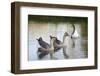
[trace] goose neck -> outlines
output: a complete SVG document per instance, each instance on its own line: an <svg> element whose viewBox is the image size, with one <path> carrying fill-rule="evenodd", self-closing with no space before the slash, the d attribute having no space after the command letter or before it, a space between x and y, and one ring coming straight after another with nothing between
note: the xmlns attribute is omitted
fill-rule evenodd
<svg viewBox="0 0 100 76"><path fill-rule="evenodd" d="M53 48L54 42L54 40L52 38L50 41L50 47Z"/></svg>
<svg viewBox="0 0 100 76"><path fill-rule="evenodd" d="M63 44L65 41L66 36L63 36Z"/></svg>

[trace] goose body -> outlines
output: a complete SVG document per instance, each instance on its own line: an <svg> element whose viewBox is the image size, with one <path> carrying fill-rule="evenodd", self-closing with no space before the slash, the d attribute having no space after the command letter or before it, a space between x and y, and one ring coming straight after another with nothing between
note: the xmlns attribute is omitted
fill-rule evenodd
<svg viewBox="0 0 100 76"><path fill-rule="evenodd" d="M47 48L51 46L47 43L48 42L43 41L42 37L38 38L40 39L37 39L40 46L44 48Z"/></svg>

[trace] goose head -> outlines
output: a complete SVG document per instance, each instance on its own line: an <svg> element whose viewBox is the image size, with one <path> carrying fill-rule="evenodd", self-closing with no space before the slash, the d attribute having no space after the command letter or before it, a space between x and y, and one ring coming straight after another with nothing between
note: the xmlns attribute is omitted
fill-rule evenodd
<svg viewBox="0 0 100 76"><path fill-rule="evenodd" d="M53 36L50 35L50 39L58 40L57 39L57 38Z"/></svg>
<svg viewBox="0 0 100 76"><path fill-rule="evenodd" d="M54 41L58 39L57 38L50 35L50 39Z"/></svg>
<svg viewBox="0 0 100 76"><path fill-rule="evenodd" d="M43 40L41 36L39 39L36 40L41 41Z"/></svg>
<svg viewBox="0 0 100 76"><path fill-rule="evenodd" d="M64 37L69 36L69 35L66 31L64 34Z"/></svg>

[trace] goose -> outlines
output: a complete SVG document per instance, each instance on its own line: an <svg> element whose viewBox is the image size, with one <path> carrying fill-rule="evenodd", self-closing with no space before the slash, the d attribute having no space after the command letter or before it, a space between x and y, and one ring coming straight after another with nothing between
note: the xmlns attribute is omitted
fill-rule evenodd
<svg viewBox="0 0 100 76"><path fill-rule="evenodd" d="M41 53L46 52L48 53L46 54L50 54L50 58L53 59L54 59L54 55L53 57L54 51L54 44L55 38L50 38L50 43L49 47L45 48L41 47L37 49L44 52ZM40 56L41 54L38 56L41 58Z"/></svg>
<svg viewBox="0 0 100 76"><path fill-rule="evenodd" d="M64 58L69 58L70 56L69 52L70 53L71 52L72 44L73 44L72 40L70 36L67 32L65 32L63 38L63 52Z"/></svg>
<svg viewBox="0 0 100 76"><path fill-rule="evenodd" d="M41 37L38 39L37 40L40 46L46 49L50 47L50 46L47 42L43 41L42 37ZM38 55L39 59L41 59L45 56L48 55L48 51L44 51L40 49L42 48L38 48L37 54L38 53L40 54ZM39 53L39 52L40 52L41 53Z"/></svg>
<svg viewBox="0 0 100 76"><path fill-rule="evenodd" d="M63 42L62 42L59 44L58 44L54 42L54 46L56 47L63 48L63 54L65 58L68 58L69 57L66 51L68 50L66 50L67 48L68 43L69 45L69 40L68 39L70 38L68 33L66 31L63 36Z"/></svg>
<svg viewBox="0 0 100 76"><path fill-rule="evenodd" d="M45 50L46 48L47 50L50 46L47 42L43 41L42 37L38 38L40 39L37 39L39 44L40 44L40 46L42 47L38 48L38 52L40 52L39 57L39 59L41 59L45 56L49 54L49 52ZM57 42L55 43L60 44L62 42L55 37L55 41L53 42ZM61 48L58 47L54 47L54 52L56 52ZM54 37L50 36L50 40L51 39ZM43 48L44 48L44 49L43 49Z"/></svg>
<svg viewBox="0 0 100 76"><path fill-rule="evenodd" d="M79 36L79 35L76 29L74 24L72 24L73 30L72 35L71 33L71 38L74 39L78 38Z"/></svg>
<svg viewBox="0 0 100 76"><path fill-rule="evenodd" d="M43 41L42 37L38 38L40 39L37 39L38 42L41 47L46 48L46 49L50 46L47 42Z"/></svg>
<svg viewBox="0 0 100 76"><path fill-rule="evenodd" d="M54 44L54 52L56 52L61 49L61 47L57 47L55 44L59 44L58 45L63 43L59 40L58 39L57 37L54 37L50 35L50 38L55 38Z"/></svg>

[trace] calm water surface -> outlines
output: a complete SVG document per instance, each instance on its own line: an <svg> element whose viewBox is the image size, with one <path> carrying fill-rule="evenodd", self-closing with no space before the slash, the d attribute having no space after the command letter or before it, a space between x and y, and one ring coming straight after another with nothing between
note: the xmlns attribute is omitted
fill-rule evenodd
<svg viewBox="0 0 100 76"><path fill-rule="evenodd" d="M38 60L37 50L40 45L39 45L37 40L35 39L39 39L37 38L42 37L44 41L45 41L50 44L50 35L55 36L61 41L63 40L63 36L64 32L69 32L67 33L71 35L71 34L73 30L73 29L70 23L63 23L55 24L47 23L49 24L45 23L47 24L43 23L41 24L30 22L29 25L29 31L28 38L29 36L28 44L29 42L28 49L28 58L29 56L28 60L30 61L34 60ZM83 36L82 35L82 29L81 24L77 23L75 25L77 31L79 35L79 38L75 39L74 38L75 46L76 47L71 48L67 48L67 52L69 56L69 59L76 59L83 58L87 58L87 46L86 48L87 44L87 38ZM63 53L61 48L59 51L54 54L54 56L58 59L64 59ZM50 59L50 56L48 55L44 57L43 60L47 60ZM73 46L71 45L67 44L70 46Z"/></svg>

